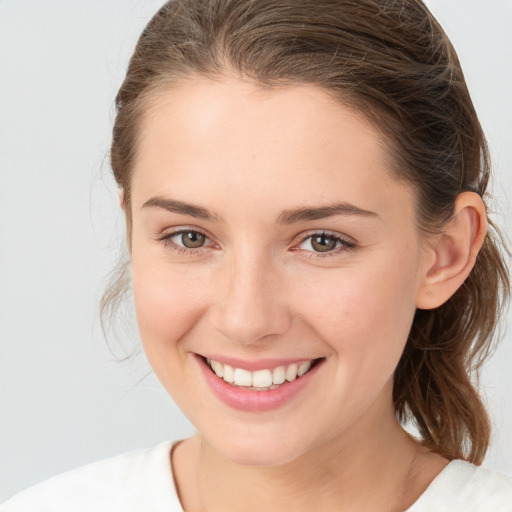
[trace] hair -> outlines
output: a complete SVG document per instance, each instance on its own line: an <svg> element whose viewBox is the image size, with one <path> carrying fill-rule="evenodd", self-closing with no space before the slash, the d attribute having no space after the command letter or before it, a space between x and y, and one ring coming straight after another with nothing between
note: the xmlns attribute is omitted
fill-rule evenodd
<svg viewBox="0 0 512 512"><path fill-rule="evenodd" d="M439 234L453 213L456 198L462 191L474 191L486 200L490 169L488 149L455 51L438 22L420 0L176 0L167 2L149 22L138 41L116 101L117 113L113 130L111 164L117 184L123 190L128 233L131 225L130 183L133 164L136 159L141 120L154 94L199 75L215 79L234 75L268 88L297 84L316 85L339 102L358 111L381 132L395 176L412 184L417 196L416 220L421 232ZM476 387L478 370L493 348L497 323L511 289L504 255L508 251L492 221L474 268L465 282L447 302L434 310L417 310L406 346L394 376L393 400L397 416L402 423L413 420L425 446L449 459L461 458L480 464L489 445L490 421ZM126 287L126 274L118 272L103 298L102 313L104 319L113 314Z"/></svg>

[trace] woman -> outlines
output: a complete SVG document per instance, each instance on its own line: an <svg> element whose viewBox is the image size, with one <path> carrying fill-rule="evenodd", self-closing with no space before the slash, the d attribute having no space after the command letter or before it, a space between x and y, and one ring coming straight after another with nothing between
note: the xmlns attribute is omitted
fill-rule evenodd
<svg viewBox="0 0 512 512"><path fill-rule="evenodd" d="M490 349L492 337L510 283L484 200L490 172L486 146L455 52L435 20L419 0L397 1L180 0L166 3L143 32L118 95L111 160L126 220L132 284L142 345L158 378L199 431L196 437L97 463L56 478L12 499L1 510L249 510L363 510L367 511L512 510L512 483L504 476L479 468L488 446L490 429L486 411L470 378ZM116 282L105 296L104 313L116 305L122 287ZM421 439L413 439L401 426L409 418L417 425Z"/></svg>

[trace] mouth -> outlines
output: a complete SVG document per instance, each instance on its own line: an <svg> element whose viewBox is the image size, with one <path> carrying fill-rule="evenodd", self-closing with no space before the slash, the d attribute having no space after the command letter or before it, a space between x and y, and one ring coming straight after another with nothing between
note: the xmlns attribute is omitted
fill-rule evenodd
<svg viewBox="0 0 512 512"><path fill-rule="evenodd" d="M224 359L224 363L216 359L195 354L196 361L207 385L215 397L230 408L247 412L258 413L275 410L285 406L293 401L295 397L306 392L305 389L316 389L313 384L316 375L324 365L326 358L309 359L277 360L242 362L232 359Z"/></svg>
<svg viewBox="0 0 512 512"><path fill-rule="evenodd" d="M320 358L305 360L283 365L251 371L246 369L235 367L218 361L213 359L201 357L207 366L217 377L233 387L253 391L272 391L302 378L322 362L325 358Z"/></svg>

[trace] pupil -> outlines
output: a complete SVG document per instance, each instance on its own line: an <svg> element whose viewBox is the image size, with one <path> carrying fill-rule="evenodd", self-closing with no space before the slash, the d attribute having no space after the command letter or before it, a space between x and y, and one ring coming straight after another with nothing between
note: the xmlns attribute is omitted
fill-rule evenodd
<svg viewBox="0 0 512 512"><path fill-rule="evenodd" d="M326 252L335 249L336 245L336 240L332 237L328 235L321 235L313 237L311 244L313 248L318 252Z"/></svg>
<svg viewBox="0 0 512 512"><path fill-rule="evenodd" d="M205 236L197 232L190 231L182 234L182 242L185 247L190 248L198 248L204 245Z"/></svg>

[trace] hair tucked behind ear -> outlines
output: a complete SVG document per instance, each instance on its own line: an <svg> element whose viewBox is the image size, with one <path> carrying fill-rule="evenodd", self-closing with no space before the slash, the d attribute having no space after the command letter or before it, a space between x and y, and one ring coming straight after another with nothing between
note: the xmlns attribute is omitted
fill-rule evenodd
<svg viewBox="0 0 512 512"><path fill-rule="evenodd" d="M449 459L465 458L479 464L485 456L491 429L485 407L474 385L478 370L493 348L492 341L496 325L504 306L503 295L509 292L509 279L499 251L493 239L497 235L491 231L487 236L472 272L464 284L445 304L434 310L417 310L408 342L395 374L394 399L397 412L402 421L412 417L426 445Z"/></svg>
<svg viewBox="0 0 512 512"><path fill-rule="evenodd" d="M270 88L293 83L315 84L333 97L366 116L382 134L396 176L414 185L417 195L417 221L420 231L438 233L452 214L456 198L462 191L475 190L485 199L490 169L486 143L455 52L438 23L420 0L177 0L166 3L146 27L138 42L123 83L116 98L117 115L113 131L111 161L114 175L123 192L129 233L131 222L130 188L132 167L137 153L138 132L147 101L158 90L197 75L215 77L235 74ZM491 350L495 328L510 288L506 266L500 250L499 231L491 229L468 280L446 304L432 311L417 311L404 354L395 373L394 398L398 418L411 417L417 424L426 445L443 456L481 462L489 443L489 419L472 381L479 366ZM118 294L107 291L102 310L110 313L123 287L117 287Z"/></svg>

